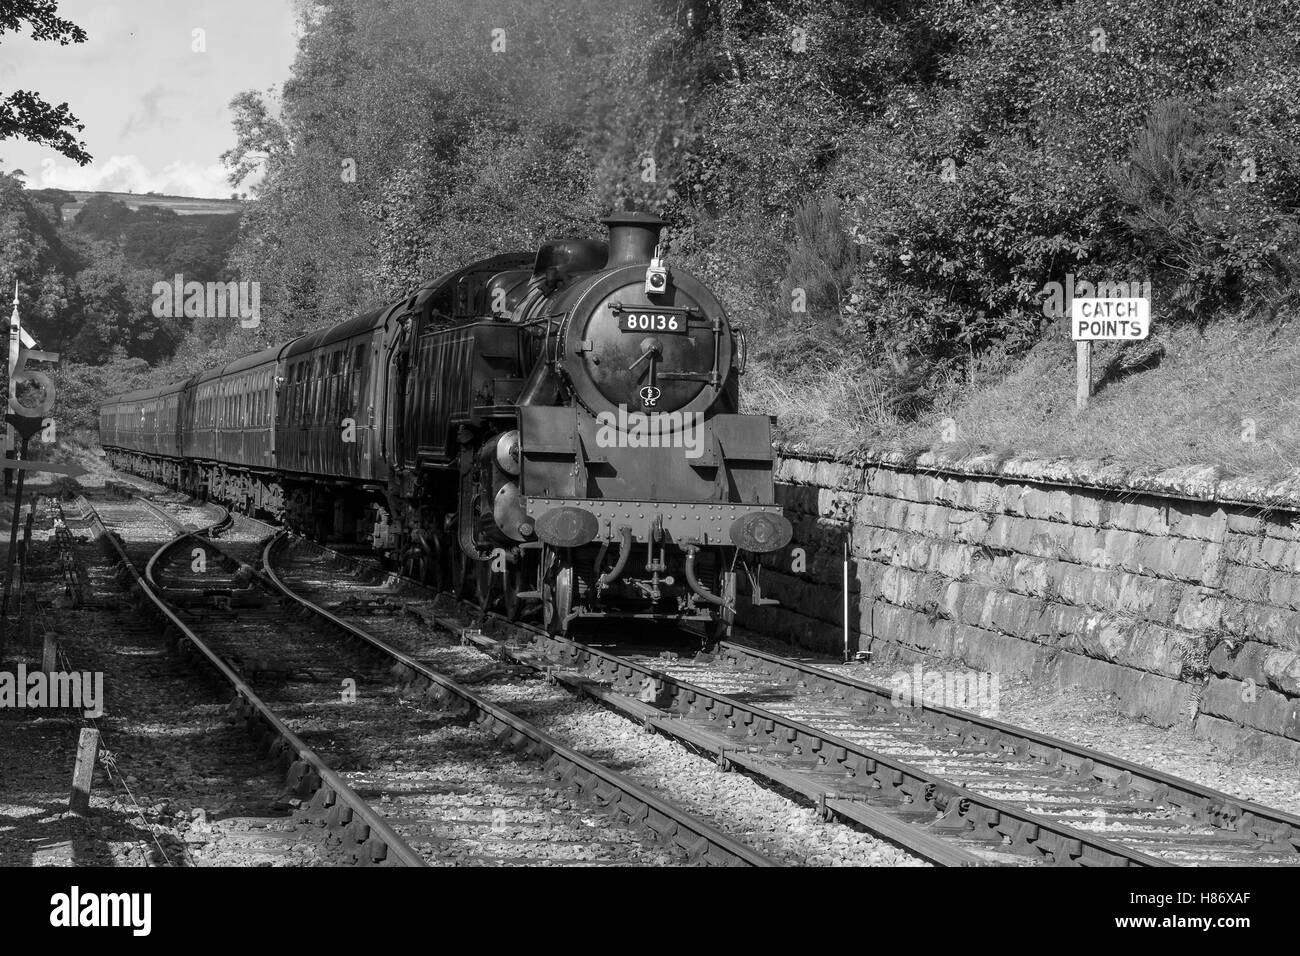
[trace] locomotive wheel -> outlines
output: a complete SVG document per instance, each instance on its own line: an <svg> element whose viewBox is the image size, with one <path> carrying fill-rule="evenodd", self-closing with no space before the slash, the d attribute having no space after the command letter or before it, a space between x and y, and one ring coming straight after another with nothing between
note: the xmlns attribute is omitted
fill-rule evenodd
<svg viewBox="0 0 1300 956"><path fill-rule="evenodd" d="M480 610L487 611L493 602L493 595L494 575L491 570L492 560L473 561L474 598Z"/></svg>
<svg viewBox="0 0 1300 956"><path fill-rule="evenodd" d="M430 560L425 583L434 589L440 591L448 587L450 577L447 563L446 542L442 535L436 533L429 535L426 539L430 552Z"/></svg>
<svg viewBox="0 0 1300 956"><path fill-rule="evenodd" d="M450 562L451 572L448 590L458 599L465 599L469 597L469 593L471 581L471 570L470 565L474 563L464 552L458 543L454 542L450 548L451 556Z"/></svg>
<svg viewBox="0 0 1300 956"><path fill-rule="evenodd" d="M730 635L730 624L722 615L705 623L701 646L701 651L705 653L712 653L716 650L718 643L727 639Z"/></svg>
<svg viewBox="0 0 1300 956"><path fill-rule="evenodd" d="M398 569L402 575L419 581L423 569L422 564L424 558L417 545L408 545L401 553Z"/></svg>
<svg viewBox="0 0 1300 956"><path fill-rule="evenodd" d="M544 580L543 587L543 615L545 627L550 635L563 636L567 634L570 626L568 615L572 609L574 574L572 567L567 565L557 569Z"/></svg>
<svg viewBox="0 0 1300 956"><path fill-rule="evenodd" d="M519 598L519 594L524 588L524 562L522 557L518 557L507 566L507 570L502 575L493 575L498 578L501 590L502 610L507 619L513 621L519 620L523 607L523 601Z"/></svg>
<svg viewBox="0 0 1300 956"><path fill-rule="evenodd" d="M441 570L439 557L436 551L427 541L417 537L406 549L403 555L401 570L403 574L417 581L440 588Z"/></svg>

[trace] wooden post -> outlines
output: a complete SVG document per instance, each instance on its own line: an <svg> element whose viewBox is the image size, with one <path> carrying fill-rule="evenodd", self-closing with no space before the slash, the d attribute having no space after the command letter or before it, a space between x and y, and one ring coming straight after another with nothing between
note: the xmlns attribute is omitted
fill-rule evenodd
<svg viewBox="0 0 1300 956"><path fill-rule="evenodd" d="M27 575L28 558L30 551L34 520L34 513L35 501L29 503L29 509L27 513L23 538L19 552L18 589L18 606L22 608Z"/></svg>
<svg viewBox="0 0 1300 956"><path fill-rule="evenodd" d="M74 813L83 814L88 811L94 768L99 749L99 731L91 728L84 728L80 731L72 790L68 808Z"/></svg>
<svg viewBox="0 0 1300 956"><path fill-rule="evenodd" d="M57 669L57 641L54 632L47 630L43 636L42 671L47 675L53 674Z"/></svg>
<svg viewBox="0 0 1300 956"><path fill-rule="evenodd" d="M849 551L847 532L844 544L843 575L843 654L845 663L850 662L850 628L849 605Z"/></svg>
<svg viewBox="0 0 1300 956"><path fill-rule="evenodd" d="M0 599L0 616L7 617L13 583L22 497L24 483L25 469L18 469L17 483L11 525L9 549L3 595ZM28 442L24 437L19 458L26 459Z"/></svg>
<svg viewBox="0 0 1300 956"><path fill-rule="evenodd" d="M1076 345L1077 361L1077 377L1076 406L1078 411L1086 410L1092 390L1092 377L1091 373L1092 345L1091 341L1078 341Z"/></svg>

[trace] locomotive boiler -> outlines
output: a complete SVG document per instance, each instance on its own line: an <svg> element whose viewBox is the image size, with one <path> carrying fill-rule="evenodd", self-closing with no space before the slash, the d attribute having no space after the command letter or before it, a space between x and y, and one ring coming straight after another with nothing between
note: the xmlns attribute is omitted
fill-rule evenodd
<svg viewBox="0 0 1300 956"><path fill-rule="evenodd" d="M709 642L728 632L744 579L750 600L762 601L757 555L787 547L792 529L774 500L771 419L737 410L745 341L709 288L663 255L661 219L623 212L604 219L609 241L566 239L476 262L427 283L401 302L163 388L113 397L101 407L101 440L116 466L277 518L317 539L366 542L411 575L516 617L533 608L552 632L563 633L578 619L614 617L703 622Z"/></svg>

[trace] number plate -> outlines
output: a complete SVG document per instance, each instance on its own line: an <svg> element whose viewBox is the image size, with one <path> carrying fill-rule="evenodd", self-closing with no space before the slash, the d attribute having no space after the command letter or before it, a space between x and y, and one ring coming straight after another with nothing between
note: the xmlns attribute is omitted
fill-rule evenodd
<svg viewBox="0 0 1300 956"><path fill-rule="evenodd" d="M679 313L669 313L649 311L629 311L616 313L615 317L618 322L620 331L631 333L652 333L689 334L687 315Z"/></svg>

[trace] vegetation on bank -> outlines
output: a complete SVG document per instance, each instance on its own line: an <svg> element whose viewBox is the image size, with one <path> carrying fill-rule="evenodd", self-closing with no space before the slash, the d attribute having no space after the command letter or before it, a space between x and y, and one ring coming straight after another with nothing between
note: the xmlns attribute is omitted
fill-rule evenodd
<svg viewBox="0 0 1300 956"><path fill-rule="evenodd" d="M775 375L763 367L747 379L749 405L778 415L778 435L784 448L851 455L866 446L886 445L912 452L936 448L961 457L986 452L1027 457L1109 460L1161 469L1193 464L1217 466L1225 477L1239 474L1266 479L1300 475L1300 329L1295 322L1266 323L1225 320L1199 328L1192 326L1156 332L1148 342L1132 346L1098 345L1094 356L1096 391L1085 414L1075 411L1075 346L1060 326L1022 355L994 357L968 367L935 389L938 397L917 417L895 415L888 404L898 393L880 384L881 370L822 355L797 372Z"/></svg>

